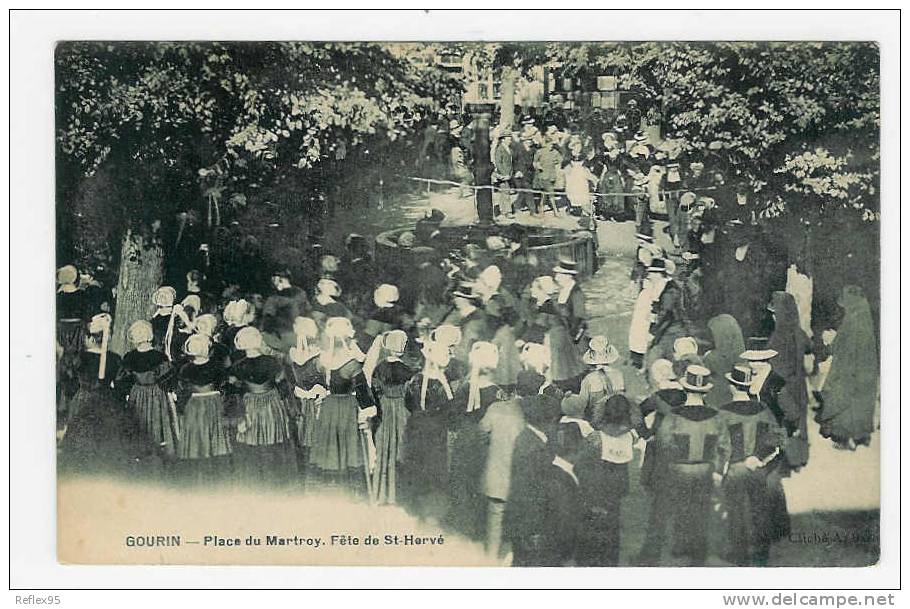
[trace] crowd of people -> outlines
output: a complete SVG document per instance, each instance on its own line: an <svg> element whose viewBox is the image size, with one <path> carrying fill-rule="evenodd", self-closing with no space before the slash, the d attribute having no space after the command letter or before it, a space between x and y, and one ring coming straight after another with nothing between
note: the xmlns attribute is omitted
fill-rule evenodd
<svg viewBox="0 0 910 609"><path fill-rule="evenodd" d="M726 512L727 558L738 565L766 565L771 545L790 531L782 479L807 464L810 393L815 392L822 430L845 448L869 442L878 371L855 363L877 352L869 306L858 287L843 290L844 321L813 344L801 323L798 299L790 291L772 291L769 301L740 278L720 275L749 298L722 299L709 307L700 271L717 256L713 232L734 233L751 225L743 192L724 189L724 174L706 176L699 162L683 163L678 146L654 146L639 134L628 144L609 132L596 147L586 138L527 124L518 132L493 134L498 211L559 209L561 196L584 215L635 219L639 246L629 279L633 304L626 354L609 337L590 329L576 261L566 259L543 269L517 231L466 232L466 245L453 249L437 241L441 215L436 210L399 238L400 259L382 266L372 259L365 237L350 235L342 257L313 250L306 266L270 269L272 293L264 296L190 270L184 286L160 286L150 299L155 313L128 326L129 348L120 356L109 348L116 296L68 264L57 271L58 432L61 467L80 472L139 472L178 485L228 485L286 491L344 489L380 504L398 504L481 541L494 559L510 551L515 565L618 565L622 528L621 510L633 467L651 499L646 539L634 561L643 565L663 564L664 549L692 565L705 564L714 511ZM650 218L657 205L667 212L670 248L661 247ZM628 374L646 374L652 393L642 401L626 390ZM761 255L749 240L729 246L738 263Z"/></svg>
<svg viewBox="0 0 910 609"><path fill-rule="evenodd" d="M748 221L756 220L745 208L748 186L744 183L729 184L726 175L729 171L716 145L709 145L699 161L691 161L681 139L673 137L661 138L657 129L642 118L632 99L630 111L632 118L607 128L599 138L589 136L590 129L571 124L560 128L557 124L536 125L536 118L528 116L514 129L499 126L490 129L490 159L493 166L494 205L497 216L513 217L516 209L542 215L548 208L555 214L564 209L571 214L602 219L633 220L640 226L653 212L669 217L669 228L676 245L686 248L690 224L697 224L709 209L708 218L719 213L714 197L725 198L735 190L739 207L730 211ZM450 137L444 139L434 125L421 146L420 158L439 157L440 141L449 146L449 163L452 176L472 185L476 161L472 147L476 129L473 119L464 125L454 119L446 130Z"/></svg>

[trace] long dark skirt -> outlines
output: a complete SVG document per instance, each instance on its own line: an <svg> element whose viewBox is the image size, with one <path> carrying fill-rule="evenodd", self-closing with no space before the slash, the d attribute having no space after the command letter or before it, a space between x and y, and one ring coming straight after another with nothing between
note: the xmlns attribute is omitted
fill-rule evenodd
<svg viewBox="0 0 910 609"><path fill-rule="evenodd" d="M227 455L231 453L231 444L222 424L223 406L222 396L218 393L214 393L210 395L192 396L186 404L181 421L181 436L178 442L178 459L202 459Z"/></svg>
<svg viewBox="0 0 910 609"><path fill-rule="evenodd" d="M295 421L297 432L297 441L300 448L310 449L313 446L317 421L317 416L318 408L316 399L302 399L296 398L300 407L300 413Z"/></svg>
<svg viewBox="0 0 910 609"><path fill-rule="evenodd" d="M298 468L297 459L289 429L287 406L276 388L263 393L246 393L243 397L245 416L239 427L234 445L234 462L238 481L245 486L262 486L287 487L293 485L297 480Z"/></svg>
<svg viewBox="0 0 910 609"><path fill-rule="evenodd" d="M239 485L246 487L257 487L292 488L298 481L298 468L296 455L293 444L289 441L266 445L250 445L237 442L234 446L233 459L235 472Z"/></svg>
<svg viewBox="0 0 910 609"><path fill-rule="evenodd" d="M434 498L441 499L448 488L448 461L446 420L442 411L413 411L410 416L405 431L401 470L401 492L408 504L419 509Z"/></svg>
<svg viewBox="0 0 910 609"><path fill-rule="evenodd" d="M163 388L156 384L150 385L134 385L129 394L129 404L133 411L138 422L139 427L153 446L166 457L173 457L176 453L176 440L169 399Z"/></svg>
<svg viewBox="0 0 910 609"><path fill-rule="evenodd" d="M483 539L486 507L486 499L480 487L487 454L487 437L480 431L477 419L466 417L455 429L452 444L451 464L449 482L449 491L450 509L447 519L451 525L468 536L478 540Z"/></svg>
<svg viewBox="0 0 910 609"><path fill-rule="evenodd" d="M74 410L66 429L66 433L60 445L60 458L58 465L61 471L84 474L123 475L131 477L139 473L151 456L151 451L129 411L105 389L79 389L71 400Z"/></svg>
<svg viewBox="0 0 910 609"><path fill-rule="evenodd" d="M289 422L286 405L279 391L275 388L262 393L245 393L242 399L244 408L244 417L238 428L237 441L247 445L268 445L290 441Z"/></svg>
<svg viewBox="0 0 910 609"><path fill-rule="evenodd" d="M77 374L79 363L79 354L83 346L85 331L84 323L78 321L58 321L57 326L57 340L62 348L62 353L57 363L56 371L57 383L57 407L59 426L62 427L65 421L71 418L70 405L79 386Z"/></svg>
<svg viewBox="0 0 910 609"><path fill-rule="evenodd" d="M556 381L563 381L576 378L586 371L580 357L579 348L573 341L566 327L557 322L546 335L545 342L550 349L551 355L551 366L550 370L552 378Z"/></svg>
<svg viewBox="0 0 910 609"><path fill-rule="evenodd" d="M316 426L310 456L310 463L317 468L329 472L342 472L363 467L363 460L357 420L358 408L356 397L352 395L329 395L323 400Z"/></svg>
<svg viewBox="0 0 910 609"><path fill-rule="evenodd" d="M403 457L403 450L405 434L409 413L404 404L404 398L392 398L384 396L380 398L382 418L375 436L376 452L376 464L373 476L374 497L379 504L395 504L397 499L398 475L398 467Z"/></svg>

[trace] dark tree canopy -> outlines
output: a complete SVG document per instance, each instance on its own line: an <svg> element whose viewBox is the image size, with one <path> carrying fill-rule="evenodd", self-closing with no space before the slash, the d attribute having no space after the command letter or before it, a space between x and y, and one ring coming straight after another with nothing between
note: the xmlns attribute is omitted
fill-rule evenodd
<svg viewBox="0 0 910 609"><path fill-rule="evenodd" d="M450 75L432 67L432 62L414 45L310 43L186 43L73 42L60 44L56 51L57 79L58 219L74 224L100 244L129 225L135 229L191 208L204 216L206 200L216 196L225 212L244 203L248 188L271 184L283 174L308 172L326 159L342 157L351 149L378 138L394 142L425 120L437 118L447 100L457 99L461 84Z"/></svg>

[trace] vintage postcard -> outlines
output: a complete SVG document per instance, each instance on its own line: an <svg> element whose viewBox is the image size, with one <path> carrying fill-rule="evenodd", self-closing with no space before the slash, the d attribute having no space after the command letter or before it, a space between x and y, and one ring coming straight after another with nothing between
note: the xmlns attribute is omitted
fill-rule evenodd
<svg viewBox="0 0 910 609"><path fill-rule="evenodd" d="M57 560L65 564L472 566L476 567L864 567L880 560L880 48L876 42L509 42L119 41L66 39L54 51L56 235L56 380Z"/></svg>

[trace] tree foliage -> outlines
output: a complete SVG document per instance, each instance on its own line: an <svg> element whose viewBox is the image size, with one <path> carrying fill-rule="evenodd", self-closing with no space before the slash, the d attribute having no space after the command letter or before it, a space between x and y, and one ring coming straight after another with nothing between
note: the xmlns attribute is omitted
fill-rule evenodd
<svg viewBox="0 0 910 609"><path fill-rule="evenodd" d="M151 213L161 219L193 205L202 210L207 199L216 198L227 212L249 188L270 183L286 171L308 172L328 158L343 158L349 150L377 138L393 142L441 110L447 99L457 98L461 85L447 73L437 70L410 45L275 42L263 43L172 42L168 43L75 42L59 44L56 55L57 90L58 196L63 206L76 214L99 209L97 196L80 205L85 179L107 167L119 183L115 204L104 209L102 217L149 224ZM162 191L160 182L175 186Z"/></svg>
<svg viewBox="0 0 910 609"><path fill-rule="evenodd" d="M850 42L826 43L786 42L764 43L724 42L713 43L651 42L573 45L552 42L547 55L569 75L613 74L619 76L622 86L639 90L661 107L670 136L680 137L691 154L697 156L712 148L714 158L751 183L771 215L783 213L813 214L832 206L859 210L864 219L876 219L878 211L880 96L878 47L872 43Z"/></svg>

